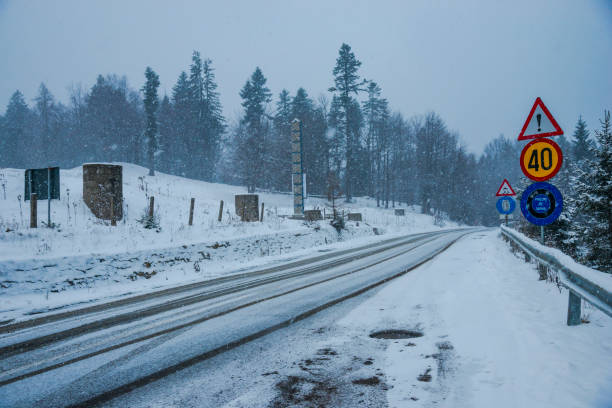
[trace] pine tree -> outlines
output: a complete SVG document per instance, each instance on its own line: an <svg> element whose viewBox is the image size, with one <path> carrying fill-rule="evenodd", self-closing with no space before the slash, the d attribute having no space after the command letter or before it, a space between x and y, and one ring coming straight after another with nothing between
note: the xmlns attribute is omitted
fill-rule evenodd
<svg viewBox="0 0 612 408"><path fill-rule="evenodd" d="M292 115L292 102L291 97L289 93L285 88L279 93L278 100L276 103L276 110L274 116L274 125L278 132L285 135L287 139L287 143L290 143L290 136L291 122L294 117Z"/></svg>
<svg viewBox="0 0 612 408"><path fill-rule="evenodd" d="M353 166L354 168L354 154L357 149L358 138L355 137L355 124L358 118L352 117L351 113L356 112L353 101L353 95L357 95L363 88L365 81L361 81L358 72L361 62L357 60L349 45L343 43L340 48L336 64L332 72L333 73L335 86L329 89L330 92L334 92L338 94L343 116L343 124L337 128L346 139L345 162L346 171L345 176L345 187L346 201L349 202L352 197L352 186L354 182Z"/></svg>
<svg viewBox="0 0 612 408"><path fill-rule="evenodd" d="M5 147L6 137L6 131L5 118L0 113L0 167L3 167L4 158L4 154L6 154L5 149L8 147Z"/></svg>
<svg viewBox="0 0 612 408"><path fill-rule="evenodd" d="M326 131L327 127L325 113L320 109L315 107L315 104L304 88L299 88L295 96L292 101L292 118L296 118L300 120L302 125L303 165L303 169L306 176L307 192L314 194L325 194L326 190L325 185L327 180L328 166L328 152L329 148L326 138Z"/></svg>
<svg viewBox="0 0 612 408"><path fill-rule="evenodd" d="M26 146L32 142L31 137L31 132L29 132L29 121L31 114L29 109L21 92L17 90L12 95L6 110L4 121L4 134L1 141L0 158L3 167L23 167L32 162L26 159Z"/></svg>
<svg viewBox="0 0 612 408"><path fill-rule="evenodd" d="M273 136L275 140L271 144L269 153L271 157L270 164L272 168L273 179L271 180L273 188L283 191L287 191L291 190L291 177L290 179L292 161L291 160L291 134L292 108L290 93L285 88L279 94L273 119L274 131Z"/></svg>
<svg viewBox="0 0 612 408"><path fill-rule="evenodd" d="M145 137L147 141L147 154L149 170L149 176L155 176L155 156L158 147L157 138L157 118L156 113L159 106L159 102L157 90L160 84L159 77L150 67L146 67L145 73L146 81L142 89L144 96L144 104L146 115L146 120Z"/></svg>
<svg viewBox="0 0 612 408"><path fill-rule="evenodd" d="M215 175L215 166L219 158L221 142L221 138L226 128L225 119L222 114L222 107L220 101L211 59L202 59L198 51L193 51L192 60L189 71L189 78L183 71L173 89L173 99L175 107L175 128L177 132L177 137L181 139L181 161L178 166L181 174L198 178L203 180L212 181Z"/></svg>
<svg viewBox="0 0 612 408"><path fill-rule="evenodd" d="M173 125L173 108L168 96L164 95L160 104L158 112L159 134L159 145L158 150L159 156L157 162L157 167L162 171L170 174L174 173L173 164L176 157L175 146L175 137Z"/></svg>
<svg viewBox="0 0 612 408"><path fill-rule="evenodd" d="M375 175L377 161L375 160L376 154L375 148L376 134L376 128L380 118L380 109L381 105L380 100L381 89L375 82L371 81L368 85L367 91L368 93L368 98L363 104L363 113L365 117L367 125L366 136L366 146L368 157L368 195L372 197L376 194L377 200L377 206L379 206L380 197L376 188L377 184Z"/></svg>
<svg viewBox="0 0 612 408"><path fill-rule="evenodd" d="M368 98L363 105L363 113L367 124L366 137L366 149L369 165L364 174L368 180L366 192L371 196L375 196L377 201L377 206L381 206L381 200L386 207L388 207L390 194L391 181L389 172L391 166L390 159L391 137L389 120L390 116L387 99L381 98L381 88L374 82L368 83Z"/></svg>
<svg viewBox="0 0 612 408"><path fill-rule="evenodd" d="M579 222L579 215L576 210L575 194L573 186L573 174L576 172L572 154L564 156L563 163L561 168L555 177L554 183L561 193L563 197L563 210L559 218L546 227L547 242L552 242L553 246L560 249L571 256L575 255L576 250L577 238L575 223ZM571 143L562 135L556 139L562 151L571 152Z"/></svg>
<svg viewBox="0 0 612 408"><path fill-rule="evenodd" d="M597 144L591 150L594 159L585 161L587 172L583 173L579 180L577 188L579 209L588 215L584 227L583 240L586 245L584 258L594 267L612 274L612 125L610 121L610 111L604 111L604 118L601 122L601 129L595 132Z"/></svg>
<svg viewBox="0 0 612 408"><path fill-rule="evenodd" d="M267 81L260 68L258 66L240 92L244 114L241 123L244 131L238 134L237 158L241 168L241 174L249 193L254 193L260 179L264 180L269 176L264 159L265 148L267 144L266 137L269 130L269 125L265 111L267 105L271 99L271 92L265 85Z"/></svg>
<svg viewBox="0 0 612 408"><path fill-rule="evenodd" d="M339 186L333 187L340 192L340 180L342 176L342 163L345 156L346 147L345 142L345 138L341 129L343 122L343 112L341 106L340 98L335 94L332 98L328 115L328 125L330 129L328 143L330 147L330 162L329 166L331 171L333 171L333 176L328 177L329 181L333 179Z"/></svg>
<svg viewBox="0 0 612 408"><path fill-rule="evenodd" d="M415 187L418 181L416 173L415 160L415 122L404 119L400 113L397 113L396 124L393 128L392 132L397 133L393 135L394 141L393 151L395 155L394 164L394 169L395 181L397 192L396 196L398 201L403 201L408 205L415 204Z"/></svg>
<svg viewBox="0 0 612 408"><path fill-rule="evenodd" d="M86 107L83 130L89 147L86 157L86 161L129 161L136 164L141 164L142 150L140 138L142 131L142 112L140 108L140 100L138 94L130 90L124 77L109 76L105 77L99 75L95 84L86 97Z"/></svg>
<svg viewBox="0 0 612 408"><path fill-rule="evenodd" d="M205 135L205 119L203 65L201 57L199 52L193 51L188 84L189 84L189 104L190 114L188 122L189 142L189 166L191 170L191 176L203 179L204 167L202 163L205 155L206 136Z"/></svg>
<svg viewBox="0 0 612 408"><path fill-rule="evenodd" d="M443 163L443 158L441 154L442 145L447 134L447 129L442 119L436 114L432 112L426 115L424 122L417 135L416 145L417 167L420 181L419 190L421 210L424 214L431 214L432 210L439 210L439 199L442 188L441 183L445 181L442 176L443 173L440 167Z"/></svg>
<svg viewBox="0 0 612 408"><path fill-rule="evenodd" d="M51 161L55 161L57 152L54 147L57 146L57 140L53 141L51 140L52 136L51 133L52 123L55 122L54 99L52 95L44 83L41 83L39 89L39 95L35 98L36 106L36 112L39 118L39 125L38 127L39 135L37 144L40 146L39 153L39 162L42 163L46 161L46 165L50 165Z"/></svg>
<svg viewBox="0 0 612 408"><path fill-rule="evenodd" d="M390 182L389 189L391 204L395 208L396 202L400 200L401 181L400 174L402 168L408 165L405 156L405 152L410 148L405 144L408 140L407 126L401 113L397 112L391 115L388 128L390 135L390 157L389 176Z"/></svg>
<svg viewBox="0 0 612 408"><path fill-rule="evenodd" d="M190 174L188 167L191 163L190 158L190 152L192 151L191 134L191 102L189 85L189 81L186 72L182 71L178 78L176 83L173 88L172 98L173 106L173 114L172 125L175 136L173 143L175 147L174 149L175 153L173 170L175 174L183 176Z"/></svg>
<svg viewBox="0 0 612 408"><path fill-rule="evenodd" d="M586 123L580 115L573 136L571 152L574 161L578 163L588 159L592 158L591 152L593 147L590 139L589 138L589 132Z"/></svg>
<svg viewBox="0 0 612 408"><path fill-rule="evenodd" d="M87 92L84 87L77 85L70 88L70 105L68 109L68 115L69 115L65 142L66 146L64 153L66 157L70 157L69 165L77 165L87 161L88 152L91 148L90 144L92 139L85 137L86 131L86 125L87 105L86 107ZM75 148L78 140L78 149Z"/></svg>
<svg viewBox="0 0 612 408"><path fill-rule="evenodd" d="M219 157L221 141L221 137L225 131L226 127L225 120L222 113L222 107L217 90L217 84L215 78L214 70L210 59L205 59L202 66L203 84L203 121L205 140L205 157L203 173L204 180L212 181L214 176L214 169Z"/></svg>

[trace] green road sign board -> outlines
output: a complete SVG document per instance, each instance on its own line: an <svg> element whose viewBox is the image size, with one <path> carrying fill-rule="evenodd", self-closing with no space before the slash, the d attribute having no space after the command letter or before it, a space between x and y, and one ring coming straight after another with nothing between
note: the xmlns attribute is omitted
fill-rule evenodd
<svg viewBox="0 0 612 408"><path fill-rule="evenodd" d="M25 187L24 200L30 200L30 195L33 193L37 194L37 200L44 200L48 199L50 191L51 199L60 199L60 176L59 167L51 167L53 168L33 169L27 169L25 172ZM50 190L49 188L49 181L50 183Z"/></svg>

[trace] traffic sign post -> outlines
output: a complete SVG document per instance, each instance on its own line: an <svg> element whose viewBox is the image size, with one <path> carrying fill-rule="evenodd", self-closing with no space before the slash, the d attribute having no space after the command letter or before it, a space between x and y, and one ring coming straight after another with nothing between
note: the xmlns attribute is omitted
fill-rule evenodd
<svg viewBox="0 0 612 408"><path fill-rule="evenodd" d="M535 139L526 145L521 152L520 161L521 168L526 177L537 182L531 185L523 192L520 203L521 211L526 219L533 224L540 226L540 235L541 243L544 244L544 226L553 222L560 216L563 206L562 196L558 189L551 184L544 182L555 176L561 168L563 161L563 155L559 146L547 137L563 135L563 131L555 119L541 99L537 97L530 111L518 137L519 141L524 140Z"/></svg>
<svg viewBox="0 0 612 408"><path fill-rule="evenodd" d="M505 219L506 227L508 224L508 219L510 218L516 207L516 203L513 197L507 196L499 198L496 204L497 209L500 214L500 218Z"/></svg>
<svg viewBox="0 0 612 408"><path fill-rule="evenodd" d="M555 176L561 168L563 161L563 154L558 144L549 139L544 138L540 138L532 141L523 148L520 158L520 165L525 176L535 181L545 181Z"/></svg>

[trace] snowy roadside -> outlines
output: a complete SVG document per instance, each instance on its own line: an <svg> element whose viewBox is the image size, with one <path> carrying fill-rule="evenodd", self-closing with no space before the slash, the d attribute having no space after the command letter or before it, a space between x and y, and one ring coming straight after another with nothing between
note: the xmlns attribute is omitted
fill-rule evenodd
<svg viewBox="0 0 612 408"><path fill-rule="evenodd" d="M198 244L185 245L152 251L146 250L120 254L100 255L93 254L53 259L35 259L26 261L0 262L0 294L3 300L0 310L0 322L5 322L33 315L87 305L192 282L203 281L260 267L267 267L338 250L374 243L405 235L409 232L399 232L375 235L372 227L364 223L349 222L340 235L328 222L315 222L302 225L298 228L277 233L249 236L219 241L212 240Z"/></svg>
<svg viewBox="0 0 612 408"><path fill-rule="evenodd" d="M115 163L123 166L123 182L124 216L114 228L108 222L96 219L82 199L82 167L61 171L61 200L51 200L51 221L59 226L53 229L44 228L41 222L46 221L47 200L38 201L39 229L29 229L29 201L24 202L24 169L1 169L7 181L5 194L0 201L0 262L25 261L36 259L52 259L82 255L111 255L144 250L156 250L211 241L289 232L304 228L301 221L286 219L294 211L291 195L259 192L259 203L266 203L263 222L241 223L235 213L234 195L247 193L245 187L206 182L159 173L153 177L147 176L147 169L127 163ZM431 216L419 213L419 209L404 207L407 216L395 217L393 208L378 208L374 199L357 198L351 203L337 202L339 212L362 212L364 222L390 231L407 230L421 231L437 229ZM153 195L159 229L145 229L139 221ZM306 209L330 209L326 200L319 198L307 198ZM193 227L187 225L191 198L195 198ZM218 221L220 200L224 201L222 221ZM456 226L451 222L445 222L447 227Z"/></svg>
<svg viewBox="0 0 612 408"><path fill-rule="evenodd" d="M348 300L288 327L176 373L112 401L111 406L184 407L215 406L229 408L334 406L339 407L522 407L610 407L612 402L610 387L612 380L612 320L595 309L587 309L590 323L572 327L566 326L567 292L561 293L555 285L540 281L534 267L513 255L496 229L467 235L433 260L374 290ZM395 339L372 338L371 334L383 330L402 330L420 332L422 337Z"/></svg>
<svg viewBox="0 0 612 408"><path fill-rule="evenodd" d="M501 228L505 228L510 233L537 250L555 259L563 266L603 289L612 292L612 273L608 273L597 270L578 263L574 259L557 248L553 248L543 245L539 242L532 239L514 229L502 226Z"/></svg>
<svg viewBox="0 0 612 408"><path fill-rule="evenodd" d="M390 407L421 406L476 407L560 407L611 406L612 396L609 386L612 382L612 320L597 310L588 308L590 323L575 327L566 326L567 292L559 293L557 286L539 281L533 267L514 256L495 230L465 237L433 261L392 282L337 323L356 336L361 331L377 329L414 329L423 333L422 337L400 340L375 340L386 345L384 370L389 388L387 395Z"/></svg>

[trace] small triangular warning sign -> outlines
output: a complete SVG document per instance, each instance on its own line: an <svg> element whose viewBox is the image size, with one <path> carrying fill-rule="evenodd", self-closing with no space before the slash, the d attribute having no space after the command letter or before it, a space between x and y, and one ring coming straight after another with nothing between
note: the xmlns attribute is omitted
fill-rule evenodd
<svg viewBox="0 0 612 408"><path fill-rule="evenodd" d="M524 140L545 137L563 135L563 131L562 130L550 112L538 96L517 139L519 140Z"/></svg>
<svg viewBox="0 0 612 408"><path fill-rule="evenodd" d="M504 179L504 180L500 186L496 194L496 196L512 196L516 195L516 194L507 180L508 179Z"/></svg>

